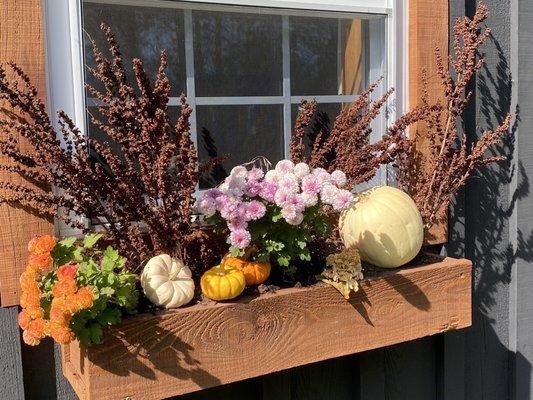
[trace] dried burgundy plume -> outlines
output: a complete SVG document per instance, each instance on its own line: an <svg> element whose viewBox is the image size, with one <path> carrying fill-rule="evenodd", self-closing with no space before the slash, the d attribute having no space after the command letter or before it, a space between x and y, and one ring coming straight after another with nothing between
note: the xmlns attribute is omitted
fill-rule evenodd
<svg viewBox="0 0 533 400"><path fill-rule="evenodd" d="M133 59L134 83L129 83L119 48L110 29L101 25L109 46L110 58L106 58L92 41L96 66L88 71L101 84L102 90L86 84L87 91L98 101L97 112L89 116L92 124L105 134L106 140L84 137L68 115L62 111L58 112L60 129L56 132L36 89L26 74L14 63L7 64L15 75L13 80L8 79L5 68L0 66L0 99L8 104L13 112L3 112L0 118L0 153L10 160L10 164L0 166L3 170L19 174L33 185L26 186L6 181L0 183L3 192L0 202L29 208L41 215L60 218L67 224L84 232L89 230L78 217L89 218L97 222L107 233L107 237L128 259L130 268L136 269L143 260L158 252L182 253L189 255L189 264L211 263L212 254L207 247L205 234L193 221L193 209L199 168L196 149L191 139L189 119L192 111L182 94L181 99L181 114L176 121L169 121L168 105L171 88L166 73L167 55L161 52L159 69L153 86L140 59Z"/></svg>

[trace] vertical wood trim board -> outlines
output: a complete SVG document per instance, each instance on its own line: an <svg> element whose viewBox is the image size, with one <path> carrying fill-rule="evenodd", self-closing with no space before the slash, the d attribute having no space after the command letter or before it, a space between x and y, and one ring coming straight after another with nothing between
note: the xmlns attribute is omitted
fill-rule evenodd
<svg viewBox="0 0 533 400"><path fill-rule="evenodd" d="M21 66L30 77L43 97L46 92L45 64L41 4L40 0L3 0L0 9L0 62L14 61ZM0 306L8 306L18 304L19 300L19 287L18 278L25 266L27 256L26 249L27 243L34 235L53 232L53 222L44 220L21 209L17 209L3 204L0 208ZM12 174L0 172L0 180L23 183L22 179ZM0 163L7 163L6 158L0 158ZM6 105L0 103L0 109Z"/></svg>
<svg viewBox="0 0 533 400"><path fill-rule="evenodd" d="M409 104L411 108L419 105L424 88L422 82L422 71L426 71L428 79L428 91L430 101L443 99L444 95L436 69L435 58L435 46L438 46L445 59L449 49L449 1L419 0L409 0L409 51L408 55L409 63ZM430 230L426 238L427 244L439 244L447 242L448 231L447 220L447 213L444 212L439 221ZM409 133L414 136L419 150L423 152L428 152L427 130L423 124L416 124Z"/></svg>

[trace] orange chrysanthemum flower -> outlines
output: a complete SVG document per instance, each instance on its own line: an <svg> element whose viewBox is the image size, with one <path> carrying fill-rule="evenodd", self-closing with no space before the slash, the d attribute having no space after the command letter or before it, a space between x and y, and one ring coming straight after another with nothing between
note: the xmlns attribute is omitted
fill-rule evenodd
<svg viewBox="0 0 533 400"><path fill-rule="evenodd" d="M37 281L35 279L35 275L36 274L31 271L25 270L21 275L19 280L22 291L35 291L35 289L39 290L39 285Z"/></svg>
<svg viewBox="0 0 533 400"><path fill-rule="evenodd" d="M36 346L40 343L40 339L39 339L30 333L29 331L25 330L22 335L24 343L31 346Z"/></svg>
<svg viewBox="0 0 533 400"><path fill-rule="evenodd" d="M64 296L60 296L62 297L57 297L53 298L51 305L51 308L60 310L64 312L66 311L66 297Z"/></svg>
<svg viewBox="0 0 533 400"><path fill-rule="evenodd" d="M62 280L73 279L76 277L77 271L77 266L73 264L65 264L67 265L60 266L57 271L57 276L60 281Z"/></svg>
<svg viewBox="0 0 533 400"><path fill-rule="evenodd" d="M41 318L43 318L44 314L44 312L41 306L39 305L32 305L25 308L25 309L29 316L34 319Z"/></svg>
<svg viewBox="0 0 533 400"><path fill-rule="evenodd" d="M28 257L28 263L31 270L44 274L46 274L51 271L51 269L53 262L52 256L48 253L41 254L30 254Z"/></svg>
<svg viewBox="0 0 533 400"><path fill-rule="evenodd" d="M71 330L67 327L62 325L56 324L50 324L50 334L53 339L57 342L61 344L67 344L71 342L73 340L74 336Z"/></svg>
<svg viewBox="0 0 533 400"><path fill-rule="evenodd" d="M28 251L33 254L41 254L50 253L54 248L56 244L56 240L53 236L49 235L45 235L41 236L35 237L28 243Z"/></svg>
<svg viewBox="0 0 533 400"><path fill-rule="evenodd" d="M67 314L63 309L52 307L50 311L50 322L54 324L66 326L68 326L70 322L71 316L68 312Z"/></svg>
<svg viewBox="0 0 533 400"><path fill-rule="evenodd" d="M52 293L54 297L68 296L69 294L73 294L75 293L77 289L77 285L75 281L71 279L67 280L60 280L55 283L52 289Z"/></svg>
<svg viewBox="0 0 533 400"><path fill-rule="evenodd" d="M92 307L94 299L94 293L91 287L81 287L76 294L77 302L79 309L84 309Z"/></svg>
<svg viewBox="0 0 533 400"><path fill-rule="evenodd" d="M41 294L39 290L35 291L31 290L33 291L26 291L21 294L20 303L21 307L24 308L36 307L40 307L40 298Z"/></svg>
<svg viewBox="0 0 533 400"><path fill-rule="evenodd" d="M46 326L46 322L43 318L40 318L30 321L27 331L36 338L41 339L45 337Z"/></svg>
<svg viewBox="0 0 533 400"><path fill-rule="evenodd" d="M31 318L29 314L24 310L23 310L19 313L18 318L18 323L21 329L26 330L27 330L32 319Z"/></svg>

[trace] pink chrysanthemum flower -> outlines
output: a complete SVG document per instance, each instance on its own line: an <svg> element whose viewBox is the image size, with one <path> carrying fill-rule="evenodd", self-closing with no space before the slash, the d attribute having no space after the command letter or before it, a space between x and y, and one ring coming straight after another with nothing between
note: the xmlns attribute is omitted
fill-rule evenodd
<svg viewBox="0 0 533 400"><path fill-rule="evenodd" d="M308 175L304 177L303 178L301 184L302 191L305 193L312 194L317 194L319 193L321 188L321 184L317 176L313 175Z"/></svg>
<svg viewBox="0 0 533 400"><path fill-rule="evenodd" d="M307 207L311 207L317 204L318 200L318 196L315 194L310 193L306 192L302 192L300 196L306 208Z"/></svg>
<svg viewBox="0 0 533 400"><path fill-rule="evenodd" d="M287 191L291 193L296 193L298 192L300 188L299 187L298 180L295 175L291 173L287 173L282 176L278 183L279 188Z"/></svg>
<svg viewBox="0 0 533 400"><path fill-rule="evenodd" d="M216 201L215 199L211 197L203 196L199 204L199 208L200 212L209 217L213 215L216 211Z"/></svg>
<svg viewBox="0 0 533 400"><path fill-rule="evenodd" d="M244 166L240 165L233 168L230 173L230 176L238 179L245 180L248 174L248 170Z"/></svg>
<svg viewBox="0 0 533 400"><path fill-rule="evenodd" d="M223 194L220 189L216 188L212 188L207 190L203 193L203 198L210 198L215 199L222 195Z"/></svg>
<svg viewBox="0 0 533 400"><path fill-rule="evenodd" d="M342 190L338 190L333 200L332 205L335 211L342 211L348 208L349 208L350 205L353 199L353 195L350 191L340 189Z"/></svg>
<svg viewBox="0 0 533 400"><path fill-rule="evenodd" d="M269 170L265 175L264 180L269 182L278 183L282 176L282 175L279 171L275 170Z"/></svg>
<svg viewBox="0 0 533 400"><path fill-rule="evenodd" d="M248 171L247 175L247 179L256 181L261 179L264 177L264 173L260 168L254 167L252 169Z"/></svg>
<svg viewBox="0 0 533 400"><path fill-rule="evenodd" d="M276 192L275 194L274 201L276 205L280 207L284 207L285 205L290 203L290 201L294 195L294 194L287 190L283 188L279 188Z"/></svg>
<svg viewBox="0 0 533 400"><path fill-rule="evenodd" d="M232 246L242 249L246 248L250 243L251 239L251 235L250 234L247 230L243 229L239 229L232 231L230 234L230 239Z"/></svg>
<svg viewBox="0 0 533 400"><path fill-rule="evenodd" d="M246 204L246 218L249 220L256 220L261 218L265 215L266 209L265 205L259 201L254 200Z"/></svg>
<svg viewBox="0 0 533 400"><path fill-rule="evenodd" d="M244 230L247 228L248 224L246 220L241 216L237 216L229 221L227 225L229 230L232 231Z"/></svg>
<svg viewBox="0 0 533 400"><path fill-rule="evenodd" d="M246 183L246 184L244 192L247 196L251 197L255 197L259 195L263 187L261 183L255 180L251 180Z"/></svg>
<svg viewBox="0 0 533 400"><path fill-rule="evenodd" d="M260 193L260 197L269 202L273 202L275 198L275 195L278 189L278 186L274 182L264 181L261 183L262 187Z"/></svg>

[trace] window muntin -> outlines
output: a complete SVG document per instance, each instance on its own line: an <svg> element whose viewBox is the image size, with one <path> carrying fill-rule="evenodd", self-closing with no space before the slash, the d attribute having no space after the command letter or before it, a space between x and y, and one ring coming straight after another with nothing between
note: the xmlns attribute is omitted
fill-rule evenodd
<svg viewBox="0 0 533 400"><path fill-rule="evenodd" d="M154 77L160 51L165 48L170 58L168 71L173 87L172 104L177 105L179 92L185 92L194 111L191 119L192 131L202 162L216 155L229 154L229 160L200 183L200 190L214 185L235 165L249 160L256 155L266 155L273 162L288 156L288 145L297 111L297 104L303 99L317 99L323 106L322 117L332 122L343 104L353 101L357 94L380 76L386 76L386 15L314 12L244 7L194 5L190 3L149 0L136 3L124 0L84 0L82 10L84 30L105 50L98 27L102 21L112 26L126 58L141 57L149 72ZM384 118L376 121L374 137L379 137L386 122ZM91 65L90 47L85 36L84 56L87 66ZM90 113L95 100L87 97L86 102ZM385 79L380 90L388 85Z"/></svg>

